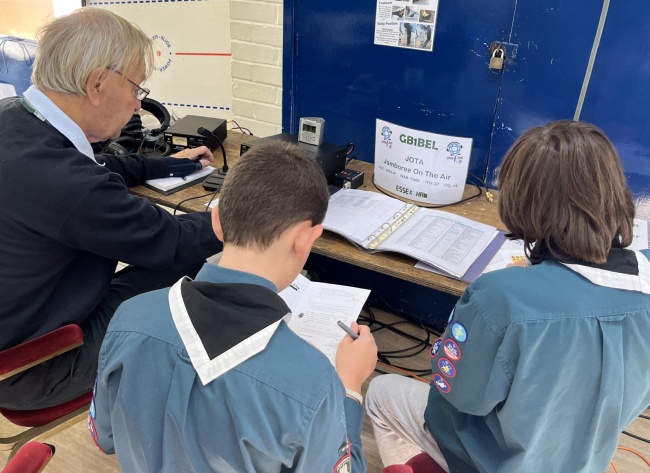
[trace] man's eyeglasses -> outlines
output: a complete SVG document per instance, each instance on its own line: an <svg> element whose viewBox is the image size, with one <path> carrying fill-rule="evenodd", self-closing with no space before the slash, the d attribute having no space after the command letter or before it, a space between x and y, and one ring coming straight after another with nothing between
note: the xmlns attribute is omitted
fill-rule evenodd
<svg viewBox="0 0 650 473"><path fill-rule="evenodd" d="M141 101L145 99L149 94L150 93L150 89L141 87L141 86L135 83L129 79L120 72L116 70L110 69L112 71L121 76L126 80L137 88L136 93L136 98Z"/></svg>

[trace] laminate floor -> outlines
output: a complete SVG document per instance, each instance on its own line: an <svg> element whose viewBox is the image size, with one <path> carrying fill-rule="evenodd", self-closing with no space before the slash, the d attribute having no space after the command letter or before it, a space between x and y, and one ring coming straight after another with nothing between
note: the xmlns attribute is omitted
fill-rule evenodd
<svg viewBox="0 0 650 473"><path fill-rule="evenodd" d="M95 472L116 473L121 471L114 456L108 456L99 451L90 438L85 421L81 421L69 428L47 439L47 442L55 445L57 450L55 456L45 469L43 473L60 473ZM368 419L366 418L362 435L366 457L368 461L368 473L380 473L382 468L381 461ZM639 473L650 472L650 467L640 458L628 451L618 450L614 460L619 473ZM387 330L381 330L375 333L379 351L389 351L413 345L413 341L408 341ZM650 444L632 438L621 434L620 445L635 450L650 459ZM400 361L400 363L414 369L428 369L430 357L426 349L415 357ZM650 420L639 418L626 430L639 436L650 438ZM20 429L0 418L0 435L17 433ZM376 311L377 320L389 323L401 320L382 311ZM399 325L399 327L421 338L423 332L416 327ZM8 455L8 451L0 451L0 465L5 465ZM394 371L379 364L378 369L385 371ZM614 469L610 466L605 473L615 473ZM650 410L645 412L650 416Z"/></svg>

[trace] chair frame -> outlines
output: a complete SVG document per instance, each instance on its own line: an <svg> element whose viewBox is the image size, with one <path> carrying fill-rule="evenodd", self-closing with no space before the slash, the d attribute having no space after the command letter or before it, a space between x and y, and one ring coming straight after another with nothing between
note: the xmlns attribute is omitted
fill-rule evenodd
<svg viewBox="0 0 650 473"><path fill-rule="evenodd" d="M12 348L0 352L0 381L4 380L73 349L83 345L83 332L78 325L70 324ZM90 401L82 406L46 424L33 426L17 434L6 437L0 437L0 445L13 445L9 458L10 460L24 444L30 441L39 441L51 436L67 428L85 418L89 409ZM6 420L13 425L18 425L8 419Z"/></svg>

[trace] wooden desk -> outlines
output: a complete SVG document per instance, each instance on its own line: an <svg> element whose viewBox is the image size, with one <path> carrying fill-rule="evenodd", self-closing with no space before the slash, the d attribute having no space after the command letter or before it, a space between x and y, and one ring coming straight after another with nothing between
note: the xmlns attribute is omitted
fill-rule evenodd
<svg viewBox="0 0 650 473"><path fill-rule="evenodd" d="M324 256L385 274L407 281L458 296L462 294L467 284L453 279L415 268L416 260L407 256L391 252L368 253L358 249L344 238L326 230L322 237L317 240L313 246L313 252ZM204 190L200 183L167 196L142 186L132 187L131 191L135 194L146 197L155 203L174 208L182 201L189 198L205 195L204 197L182 203L178 209L187 212L204 211L211 194ZM500 228L504 227L498 216L497 207L498 192L492 191L495 195L494 203L488 202L484 195L465 203L444 207L443 210ZM256 138L230 131L224 143L229 165L234 164L239 156L240 144ZM360 189L378 192L372 182L374 164L358 161L352 161L347 168L365 172L365 183ZM466 186L464 197L470 196L477 192L475 186ZM218 149L215 153L215 167L222 165L222 155Z"/></svg>

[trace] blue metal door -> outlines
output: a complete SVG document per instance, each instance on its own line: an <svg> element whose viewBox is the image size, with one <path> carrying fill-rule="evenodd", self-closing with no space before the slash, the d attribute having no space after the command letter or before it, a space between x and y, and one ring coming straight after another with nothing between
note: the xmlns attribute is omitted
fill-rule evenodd
<svg viewBox="0 0 650 473"><path fill-rule="evenodd" d="M474 138L469 172L484 177L492 188L498 185L498 169L505 151L524 130L556 119L582 119L599 125L614 142L622 158L640 216L650 219L650 135L645 118L650 98L650 30L647 26L650 3L591 0L532 2L469 0L462 2L440 1L433 53L373 45L376 0L313 2L286 0L285 5L285 33L283 123L285 131L296 133L299 116L324 116L328 141L340 144L354 141L359 159L374 161L375 117L426 131ZM488 70L488 47L493 40L510 43L504 69L500 73Z"/></svg>
<svg viewBox="0 0 650 473"><path fill-rule="evenodd" d="M379 118L407 127L448 135L473 137L469 172L484 178L502 76L502 72L491 71L488 66L490 56L489 47L493 41L509 41L516 0L492 0L487 7L485 0L467 0L460 2L441 1L434 36L433 52L428 52L374 45L374 29L377 0L311 2L296 0L287 0L284 4L284 65L283 130L296 134L299 117L324 117L326 141L342 145L353 141L357 159L374 162L375 119Z"/></svg>

